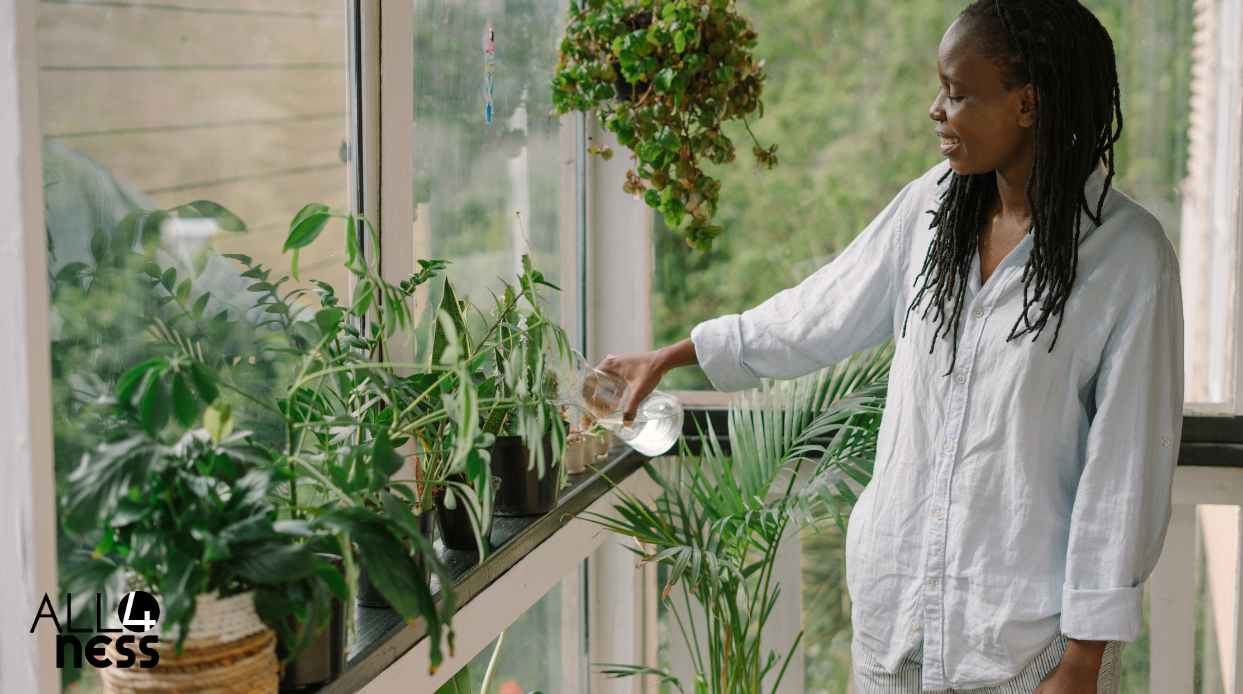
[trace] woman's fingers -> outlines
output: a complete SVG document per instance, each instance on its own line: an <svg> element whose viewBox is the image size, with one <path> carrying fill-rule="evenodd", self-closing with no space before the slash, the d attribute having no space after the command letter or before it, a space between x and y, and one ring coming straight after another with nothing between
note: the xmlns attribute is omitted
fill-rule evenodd
<svg viewBox="0 0 1243 694"><path fill-rule="evenodd" d="M630 425L636 417L639 405L655 388L659 377L651 352L639 352L618 355L607 354L595 368L622 378L627 384L627 394L623 406L623 424Z"/></svg>

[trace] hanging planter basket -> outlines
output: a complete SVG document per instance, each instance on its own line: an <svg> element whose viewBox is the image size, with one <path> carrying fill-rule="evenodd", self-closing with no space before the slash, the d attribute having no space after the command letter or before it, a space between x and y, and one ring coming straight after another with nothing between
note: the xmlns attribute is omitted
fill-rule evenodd
<svg viewBox="0 0 1243 694"><path fill-rule="evenodd" d="M181 655L175 653L176 633L161 633L157 648L160 655L158 664L152 668L109 668L100 670L104 693L110 694L137 694L200 691L235 692L239 694L264 694L278 692L278 663L276 653L276 634L261 621L254 608L254 592L248 592L223 598L214 594L198 596L196 610ZM106 648L107 657L114 663L123 658L110 643Z"/></svg>

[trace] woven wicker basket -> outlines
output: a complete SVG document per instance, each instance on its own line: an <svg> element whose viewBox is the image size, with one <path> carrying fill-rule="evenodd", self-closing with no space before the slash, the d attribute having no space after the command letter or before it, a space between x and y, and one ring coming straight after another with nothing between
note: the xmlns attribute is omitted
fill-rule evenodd
<svg viewBox="0 0 1243 694"><path fill-rule="evenodd" d="M161 624L158 665L153 668L109 668L100 671L106 694L127 694L187 692L254 694L278 692L278 663L275 650L276 636L259 618L254 608L252 592L223 598L212 595L199 595L195 613L181 655L175 655L176 628L164 631ZM119 655L110 644L106 650L109 659L115 661Z"/></svg>

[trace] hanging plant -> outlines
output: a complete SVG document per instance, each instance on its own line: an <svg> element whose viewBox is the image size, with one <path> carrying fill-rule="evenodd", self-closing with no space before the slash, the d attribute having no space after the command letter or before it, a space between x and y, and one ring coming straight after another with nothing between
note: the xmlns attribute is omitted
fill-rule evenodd
<svg viewBox="0 0 1243 694"><path fill-rule="evenodd" d="M703 159L720 165L735 160L734 142L721 130L723 122L740 118L753 142L753 153L761 167L769 169L777 164L776 145L762 147L751 131L747 117L756 112L762 117L763 62L753 58L756 35L747 19L737 12L734 0L571 0L570 14L553 83L553 102L558 113L595 110L603 126L632 151L637 166L628 171L623 189L662 213L670 228L684 235L689 246L707 251L722 228L712 223L719 199L720 182L702 171ZM613 155L610 147L593 147L589 150L607 160Z"/></svg>

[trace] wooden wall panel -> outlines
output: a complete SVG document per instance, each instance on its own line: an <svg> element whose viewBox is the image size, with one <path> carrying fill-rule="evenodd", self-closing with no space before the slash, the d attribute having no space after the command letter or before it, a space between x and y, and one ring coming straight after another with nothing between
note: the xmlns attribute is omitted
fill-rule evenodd
<svg viewBox="0 0 1243 694"><path fill-rule="evenodd" d="M131 6L52 4L43 6L39 17L38 48L44 68L53 67L60 69L76 67L97 70L102 66L122 66L132 69L141 69L214 65L283 65L292 66L343 62L346 40L344 15L320 14L284 15L203 13L184 11L170 11Z"/></svg>

